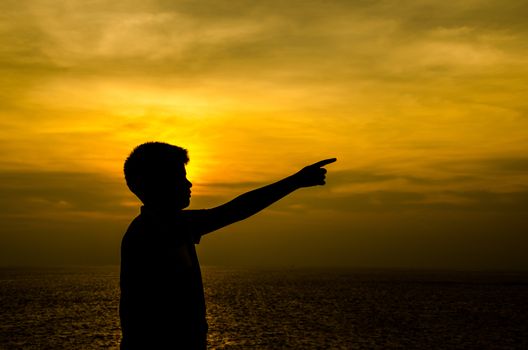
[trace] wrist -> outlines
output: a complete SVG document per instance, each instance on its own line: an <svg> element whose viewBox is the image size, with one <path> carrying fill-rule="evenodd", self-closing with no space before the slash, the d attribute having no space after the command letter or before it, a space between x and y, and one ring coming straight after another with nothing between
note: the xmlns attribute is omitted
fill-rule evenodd
<svg viewBox="0 0 528 350"><path fill-rule="evenodd" d="M292 190L296 190L301 188L303 187L302 182L298 173L297 173L285 178L285 181Z"/></svg>

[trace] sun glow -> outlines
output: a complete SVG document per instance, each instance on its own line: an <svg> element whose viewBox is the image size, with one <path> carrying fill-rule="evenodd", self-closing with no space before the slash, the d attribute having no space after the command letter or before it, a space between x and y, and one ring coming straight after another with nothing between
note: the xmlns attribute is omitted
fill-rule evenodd
<svg viewBox="0 0 528 350"><path fill-rule="evenodd" d="M475 266L528 265L526 255L520 247L526 246L526 206L528 175L528 108L525 100L528 83L526 6L518 1L404 2L299 2L247 2L237 7L228 2L189 2L125 1L113 6L106 2L71 0L50 5L45 1L29 0L22 2L1 2L0 9L6 16L1 28L0 73L0 219L0 260L32 241L52 237L56 243L75 234L82 241L114 249L128 219L137 213L138 202L124 185L123 162L134 147L147 141L163 141L189 149L188 179L193 183L193 208L219 204L245 191L279 179L323 158L338 157L329 170L328 186L294 194L267 211L276 221L235 229L254 234L238 236L242 243L218 243L213 247L244 246L274 230L282 235L268 240L274 247L286 247L283 242L302 232L298 254L309 256L342 256L337 260L362 265L404 260L398 252L417 260L427 254L431 266L448 266L452 252L459 261ZM381 242L390 242L391 250L379 255ZM416 236L425 244L418 247Z"/></svg>

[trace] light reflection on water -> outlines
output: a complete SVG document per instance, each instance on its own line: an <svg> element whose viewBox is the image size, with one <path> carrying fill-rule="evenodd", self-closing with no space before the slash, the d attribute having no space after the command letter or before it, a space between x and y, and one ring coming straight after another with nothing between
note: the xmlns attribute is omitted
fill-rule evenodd
<svg viewBox="0 0 528 350"><path fill-rule="evenodd" d="M361 271L330 269L244 269L203 267L210 329L208 341L210 349L377 349L390 348L413 349L483 348L506 349L528 349L528 307L525 301L528 294L528 276L521 274L459 273L438 273L387 271ZM119 283L118 266L105 267L77 267L46 269L0 269L0 349L117 349L120 337L118 313Z"/></svg>

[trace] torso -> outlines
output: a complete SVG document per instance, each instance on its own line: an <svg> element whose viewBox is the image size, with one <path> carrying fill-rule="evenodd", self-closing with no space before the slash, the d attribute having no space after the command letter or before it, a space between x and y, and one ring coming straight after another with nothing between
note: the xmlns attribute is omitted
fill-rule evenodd
<svg viewBox="0 0 528 350"><path fill-rule="evenodd" d="M127 338L146 339L157 339L164 336L168 337L167 341L205 334L207 327L205 320L205 303L200 268L195 249L191 223L186 220L164 220L143 209L141 214L132 222L123 238L121 249L121 290L120 313L124 342Z"/></svg>

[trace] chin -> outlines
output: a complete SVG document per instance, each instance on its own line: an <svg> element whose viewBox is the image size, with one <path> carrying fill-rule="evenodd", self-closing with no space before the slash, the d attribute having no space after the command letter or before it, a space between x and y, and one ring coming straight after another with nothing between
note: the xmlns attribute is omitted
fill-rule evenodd
<svg viewBox="0 0 528 350"><path fill-rule="evenodd" d="M184 201L181 204L181 208L183 209L187 208L190 204L190 199L188 199Z"/></svg>

